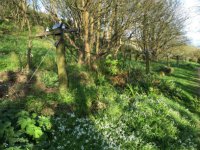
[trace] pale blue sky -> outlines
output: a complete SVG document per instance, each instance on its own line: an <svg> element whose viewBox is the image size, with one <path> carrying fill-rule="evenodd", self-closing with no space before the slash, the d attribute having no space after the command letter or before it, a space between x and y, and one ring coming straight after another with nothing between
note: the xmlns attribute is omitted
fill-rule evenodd
<svg viewBox="0 0 200 150"><path fill-rule="evenodd" d="M185 31L186 29L187 35L187 36L190 40L192 45L200 47L200 0L181 0L183 1L185 12L188 14L186 14L189 18L186 24Z"/></svg>

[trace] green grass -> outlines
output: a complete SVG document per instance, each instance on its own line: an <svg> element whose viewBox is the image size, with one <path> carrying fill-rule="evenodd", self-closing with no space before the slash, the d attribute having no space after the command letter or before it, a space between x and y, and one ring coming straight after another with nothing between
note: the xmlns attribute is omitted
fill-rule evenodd
<svg viewBox="0 0 200 150"><path fill-rule="evenodd" d="M172 60L171 65L175 70L170 76L159 76L157 69L161 66L165 65L165 62L151 63L152 75L145 76L144 64L141 62L122 63L123 67L118 69L126 72L131 66L131 70L136 71L128 86L123 88L118 88L112 85L107 74L99 73L98 75L92 72L88 71L87 67L80 67L73 64L69 64L67 69L69 77L69 90L62 95L55 93L48 93L39 88L33 83L30 90L24 97L16 99L8 98L1 99L0 104L0 149L71 149L128 149L150 150L161 149L176 149L180 150L193 149L195 150L200 149L200 132L199 109L198 105L199 101L199 80L197 70L200 66L199 64L188 62L181 63L178 67ZM45 55L44 61L39 69L40 76L37 80L44 84L47 88L56 88L58 85L58 79L56 69L55 54L55 50L47 40L37 39L33 41L33 64L36 68ZM1 37L2 41L0 48L0 72L18 70L21 64L25 68L26 61L25 57L27 42L25 36L19 36L17 47L13 44L17 38L9 36ZM109 63L114 66L114 71L110 75L114 74L119 70L116 70L117 64L111 60ZM156 80L161 82L157 85L153 85ZM139 79L135 78L139 74Z"/></svg>
<svg viewBox="0 0 200 150"><path fill-rule="evenodd" d="M187 64L180 65L178 66L172 65L172 66L174 69L174 74L173 72L171 76L167 76L164 78L168 79L173 80L176 82L177 86L184 90L189 94L190 94L194 97L200 97L200 80L198 74L198 69L200 66L200 65L193 63L189 63Z"/></svg>
<svg viewBox="0 0 200 150"><path fill-rule="evenodd" d="M22 36L21 35L16 37L17 36L11 35L6 35L2 37L0 35L0 57L1 55L0 64L0 71L18 70L26 67L26 52L27 48L28 40L26 37L26 35ZM39 65L45 55L46 54L47 54L42 64L41 68L43 68L47 70L51 70L51 69L55 70L56 66L55 57L55 49L53 45L49 40L45 39L34 39L33 41L32 54L32 63L35 68Z"/></svg>

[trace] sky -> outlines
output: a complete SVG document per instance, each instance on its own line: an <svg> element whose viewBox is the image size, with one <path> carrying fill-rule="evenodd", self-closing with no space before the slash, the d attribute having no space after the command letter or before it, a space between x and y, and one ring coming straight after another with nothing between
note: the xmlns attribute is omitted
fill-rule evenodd
<svg viewBox="0 0 200 150"><path fill-rule="evenodd" d="M185 27L186 33L187 36L190 41L190 42L193 46L197 46L200 47L200 0L182 0L183 2L183 6L185 10L186 14L189 18L187 22L186 23ZM199 5L199 9L198 7Z"/></svg>

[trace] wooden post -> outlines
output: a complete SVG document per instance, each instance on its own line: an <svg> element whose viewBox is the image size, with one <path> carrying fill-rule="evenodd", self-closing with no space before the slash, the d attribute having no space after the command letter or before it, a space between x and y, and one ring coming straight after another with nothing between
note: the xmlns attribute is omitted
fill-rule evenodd
<svg viewBox="0 0 200 150"><path fill-rule="evenodd" d="M58 72L59 84L59 88L60 92L63 91L67 90L68 81L67 76L66 67L65 52L65 46L64 35L63 30L59 36L60 38L57 45L56 46L56 56L57 66Z"/></svg>
<svg viewBox="0 0 200 150"><path fill-rule="evenodd" d="M72 33L77 31L77 29L73 29L65 30L67 29L62 29L62 24L59 28L52 30L54 31L42 33L35 36L35 38L42 38L47 36L51 36L52 35L58 37L58 42L56 44L56 57L58 73L59 85L59 89L61 93L67 90L68 82L66 67L65 51L65 47L64 34L66 32Z"/></svg>

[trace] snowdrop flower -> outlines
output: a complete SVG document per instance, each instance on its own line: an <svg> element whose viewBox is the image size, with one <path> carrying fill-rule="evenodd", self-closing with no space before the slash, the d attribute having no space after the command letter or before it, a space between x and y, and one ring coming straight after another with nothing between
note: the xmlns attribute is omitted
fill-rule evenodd
<svg viewBox="0 0 200 150"><path fill-rule="evenodd" d="M82 144L81 149L82 150L84 150L84 146Z"/></svg>
<svg viewBox="0 0 200 150"><path fill-rule="evenodd" d="M62 126L60 127L59 128L60 132L62 132L66 129L64 128L66 127Z"/></svg>
<svg viewBox="0 0 200 150"><path fill-rule="evenodd" d="M47 32L49 32L49 28L47 26L46 31Z"/></svg>
<svg viewBox="0 0 200 150"><path fill-rule="evenodd" d="M73 113L72 112L70 116L73 118L75 117L75 114Z"/></svg>
<svg viewBox="0 0 200 150"><path fill-rule="evenodd" d="M8 144L6 143L3 144L5 145L3 146L8 147Z"/></svg>

